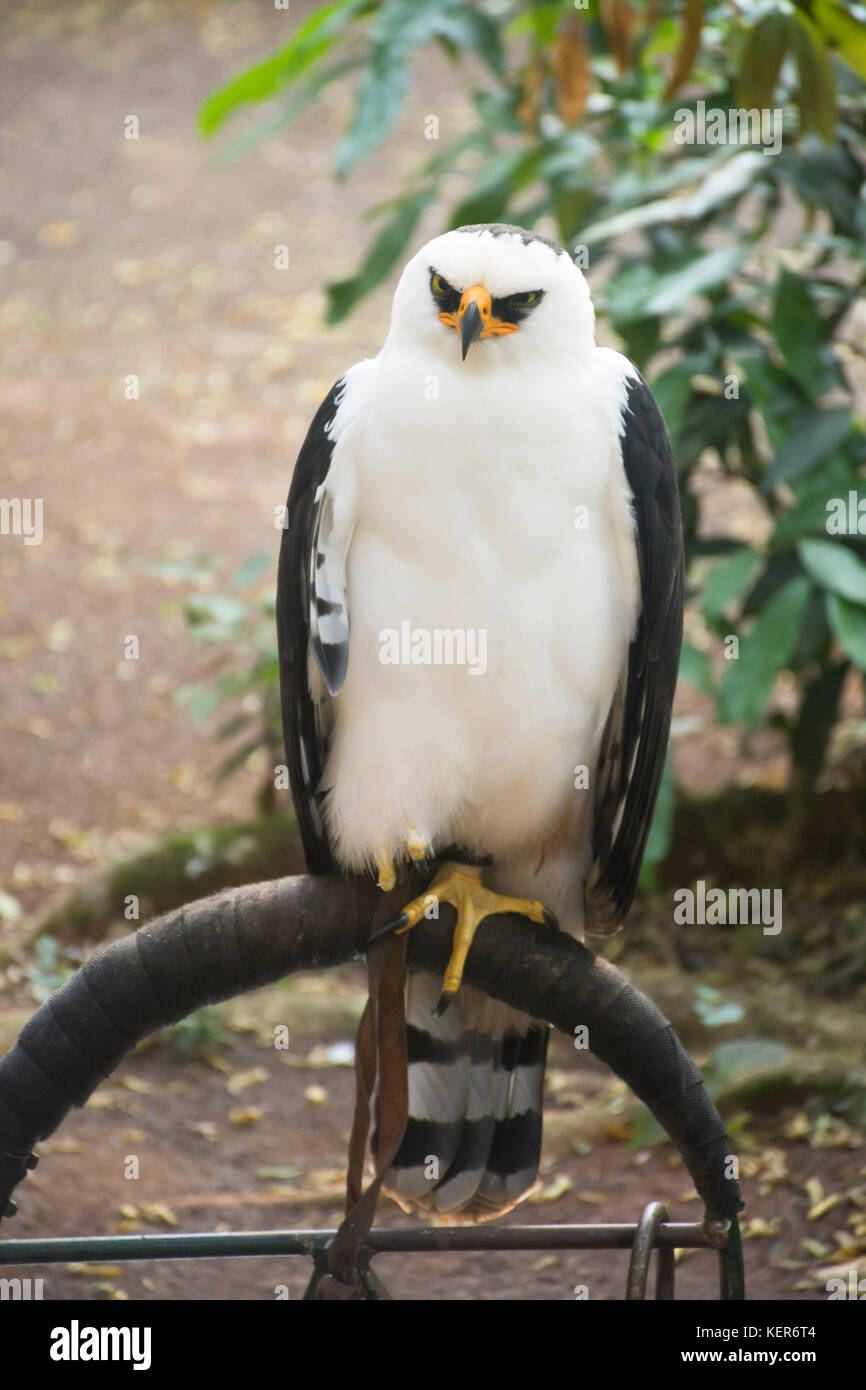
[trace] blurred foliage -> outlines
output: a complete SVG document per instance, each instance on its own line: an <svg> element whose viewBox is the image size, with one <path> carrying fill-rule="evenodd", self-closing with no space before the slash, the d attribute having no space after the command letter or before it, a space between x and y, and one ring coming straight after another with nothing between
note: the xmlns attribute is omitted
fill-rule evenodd
<svg viewBox="0 0 866 1390"><path fill-rule="evenodd" d="M810 791L823 765L847 670L866 667L866 433L856 411L850 369L865 353L851 326L865 278L866 5L832 0L591 0L584 6L569 0L335 0L306 17L283 48L208 97L199 116L208 135L246 103L284 103L230 146L232 154L291 119L333 82L357 75L351 114L335 155L335 174L342 179L377 148L399 119L410 85L413 59L431 43L462 67L472 114L424 127L437 144L391 201L371 210L379 228L355 273L328 287L329 320L340 321L403 260L422 215L462 173L465 194L442 218L446 227L503 220L550 229L590 273L597 307L623 348L648 376L670 427L680 477L694 618L683 654L682 676L713 697L720 720L752 727L770 718L790 739L798 792ZM706 479L737 480L749 499L742 504L709 519L700 501ZM739 114L751 142L715 143L714 111ZM778 674L792 671L800 698L782 712L771 701ZM659 826L647 853L650 864L663 856L669 835ZM739 636L739 660L725 660L724 638ZM660 806L670 823L671 788Z"/></svg>
<svg viewBox="0 0 866 1390"><path fill-rule="evenodd" d="M183 1061L204 1058L215 1052L226 1043L226 1030L221 1016L216 1008L205 1006L174 1025L169 1032L171 1043L177 1057Z"/></svg>
<svg viewBox="0 0 866 1390"><path fill-rule="evenodd" d="M266 814L274 809L274 766L284 761L277 654L275 643L275 597L272 579L263 594L258 586L265 571L273 571L274 556L263 551L248 558L219 592L220 576L211 557L202 555L193 563L169 563L152 566L150 572L170 584L182 584L190 589L184 603L184 616L189 630L197 641L216 650L215 663L218 669L208 680L181 686L174 694L175 701L186 708L197 722L220 715L215 734L232 746L216 771L219 782L241 767L259 750L264 749L266 770L258 800L259 810Z"/></svg>
<svg viewBox="0 0 866 1390"><path fill-rule="evenodd" d="M54 937L46 934L39 937L35 942L32 961L28 968L31 996L40 1004L44 1002L69 979L74 972L75 967L69 958L66 947Z"/></svg>

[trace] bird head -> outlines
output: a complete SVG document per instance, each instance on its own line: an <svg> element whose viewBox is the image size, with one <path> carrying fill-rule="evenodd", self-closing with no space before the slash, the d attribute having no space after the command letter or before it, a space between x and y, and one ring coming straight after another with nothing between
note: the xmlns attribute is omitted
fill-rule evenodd
<svg viewBox="0 0 866 1390"><path fill-rule="evenodd" d="M594 313L585 278L567 253L555 243L517 227L495 224L463 227L429 241L406 266L394 297L391 337L400 348L419 343L450 360L470 361L479 368L505 360L525 362L534 354L575 352L594 343Z"/></svg>

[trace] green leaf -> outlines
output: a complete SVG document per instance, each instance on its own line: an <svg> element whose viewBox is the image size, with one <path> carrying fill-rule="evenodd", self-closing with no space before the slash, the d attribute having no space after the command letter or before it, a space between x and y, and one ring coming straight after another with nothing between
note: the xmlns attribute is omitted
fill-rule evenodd
<svg viewBox="0 0 866 1390"><path fill-rule="evenodd" d="M819 29L832 41L831 46L838 57L866 81L866 24L851 13L842 0L812 0L812 12Z"/></svg>
<svg viewBox="0 0 866 1390"><path fill-rule="evenodd" d="M732 553L724 562L710 570L701 587L700 604L705 617L711 621L722 617L728 605L741 597L751 585L763 562L761 557L746 546Z"/></svg>
<svg viewBox="0 0 866 1390"><path fill-rule="evenodd" d="M348 132L337 148L335 166L338 177L344 177L379 145L394 125L403 107L410 83L409 58L414 50L436 37L480 53L494 70L501 66L501 52L498 46L498 29L481 13L471 16L463 0L389 0L378 8L370 32L371 49L366 72L356 94L354 109ZM491 49L485 52L485 42Z"/></svg>
<svg viewBox="0 0 866 1390"><path fill-rule="evenodd" d="M800 577L790 581L778 590L762 609L750 633L741 639L738 659L731 660L722 678L720 689L719 711L722 722L754 725L759 721L770 698L777 675L787 667L796 645L802 618L811 587L810 579Z"/></svg>
<svg viewBox="0 0 866 1390"><path fill-rule="evenodd" d="M336 2L322 6L300 25L289 42L265 61L246 70L212 93L201 106L198 119L200 128L205 135L212 134L228 114L244 103L263 101L298 77L329 49L337 36L346 31L357 13L365 7L366 0L334 0Z"/></svg>
<svg viewBox="0 0 866 1390"><path fill-rule="evenodd" d="M708 353L690 356L652 379L652 390L672 437L676 438L680 427L681 419L691 395L691 382L695 374L709 370L712 362Z"/></svg>
<svg viewBox="0 0 866 1390"><path fill-rule="evenodd" d="M515 191L522 187L534 176L538 163L538 151L533 149L528 152L520 147L494 155L487 160L481 170L469 196L458 205L449 216L449 226L454 227L499 221Z"/></svg>
<svg viewBox="0 0 866 1390"><path fill-rule="evenodd" d="M846 407L837 407L832 409L802 412L791 421L784 441L777 451L774 462L765 475L762 485L766 492L782 481L790 482L809 471L815 464L831 456L852 431L852 411Z"/></svg>
<svg viewBox="0 0 866 1390"><path fill-rule="evenodd" d="M475 91L472 96L473 104L484 126L501 133L523 134L524 128L517 114L519 102L515 93L510 90L503 92Z"/></svg>
<svg viewBox="0 0 866 1390"><path fill-rule="evenodd" d="M436 194L436 187L431 185L404 199L392 217L382 228L367 254L357 274L349 279L327 285L328 303L327 320L331 325L341 321L361 299L382 281L404 249L424 209Z"/></svg>
<svg viewBox="0 0 866 1390"><path fill-rule="evenodd" d="M628 1147L631 1152L652 1147L663 1142L670 1142L668 1134L649 1108L645 1103L641 1102L636 1111L633 1126L633 1131Z"/></svg>
<svg viewBox="0 0 866 1390"><path fill-rule="evenodd" d="M770 13L761 18L748 34L742 58L737 90L737 105L748 109L771 107L782 63L791 35L791 17L778 13Z"/></svg>
<svg viewBox="0 0 866 1390"><path fill-rule="evenodd" d="M792 44L796 57L800 83L798 95L802 130L816 132L827 142L833 141L837 119L835 81L831 59L825 47L820 33L801 11L796 11L791 32Z"/></svg>
<svg viewBox="0 0 866 1390"><path fill-rule="evenodd" d="M227 165L232 163L263 140L277 131L286 129L303 111L317 99L323 89L338 79L361 66L361 60L357 55L341 61L320 65L299 82L291 97L283 102L279 110L244 131L232 140L221 150L216 159L217 165Z"/></svg>
<svg viewBox="0 0 866 1390"><path fill-rule="evenodd" d="M713 1050L703 1071L705 1084L711 1096L715 1098L732 1083L745 1077L749 1072L784 1065L792 1055L789 1045L774 1041L758 1039L750 1040L743 1039L724 1043Z"/></svg>
<svg viewBox="0 0 866 1390"><path fill-rule="evenodd" d="M642 864L639 881L641 892L657 892L656 869L668 855L672 839L674 814L676 800L672 760L669 752L664 767L655 809Z"/></svg>
<svg viewBox="0 0 866 1390"><path fill-rule="evenodd" d="M811 576L824 587L855 603L866 604L866 566L849 547L839 540L815 540L803 540L797 548L804 567Z"/></svg>
<svg viewBox="0 0 866 1390"><path fill-rule="evenodd" d="M187 707L193 720L197 722L207 719L218 709L224 698L223 692L214 684L208 685L195 683L182 686L175 690L172 699L179 705Z"/></svg>
<svg viewBox="0 0 866 1390"><path fill-rule="evenodd" d="M861 669L866 670L866 608L858 604L854 604L836 594L830 593L827 599L827 611L831 627L838 640L852 659Z"/></svg>
<svg viewBox="0 0 866 1390"><path fill-rule="evenodd" d="M795 505L776 514L776 526L770 541L770 550L780 550L810 534L826 538L833 502L838 499L847 511L849 492L856 480L850 468L843 459L838 458L825 466L815 476L797 480L793 489L796 499Z"/></svg>
<svg viewBox="0 0 866 1390"><path fill-rule="evenodd" d="M712 690L712 683L709 653L699 650L689 643L684 642L681 649L679 672L680 679L686 681L696 689L709 694Z"/></svg>
<svg viewBox="0 0 866 1390"><path fill-rule="evenodd" d="M733 246L711 251L693 260L675 271L653 277L654 285L653 291L643 306L643 313L651 315L667 315L675 312L691 299L727 281L737 271L745 256L744 248Z"/></svg>
<svg viewBox="0 0 866 1390"><path fill-rule="evenodd" d="M337 148L335 159L335 170L339 178L345 177L357 163L368 155L379 145L396 121L402 109L409 87L409 70L402 55L396 58L389 52L375 52L371 64L358 89L354 111L348 132Z"/></svg>
<svg viewBox="0 0 866 1390"><path fill-rule="evenodd" d="M806 681L791 738L791 750L793 759L807 794L811 794L824 765L827 747L837 721L840 696L850 664L847 660L831 662L827 653L812 679ZM826 644L830 636L825 596L816 589L810 602L810 608L815 599L819 600Z"/></svg>
<svg viewBox="0 0 866 1390"><path fill-rule="evenodd" d="M491 68L494 73L501 77L505 76L504 56L499 25L494 18L480 10L471 8L461 1L439 19L436 25L436 34L455 47L458 52L465 51L474 53Z"/></svg>
<svg viewBox="0 0 866 1390"><path fill-rule="evenodd" d="M819 393L822 375L821 346L823 335L821 321L807 283L803 278L783 268L776 286L771 326L775 340L793 375L811 398L815 399Z"/></svg>
<svg viewBox="0 0 866 1390"><path fill-rule="evenodd" d="M236 572L232 582L233 587L242 588L252 583L273 564L273 555L268 552L258 552L248 557L241 565Z"/></svg>
<svg viewBox="0 0 866 1390"><path fill-rule="evenodd" d="M728 156L722 166L709 170L702 168L697 172L702 181L696 191L662 199L638 202L636 206L590 225L583 230L582 237L588 245L613 237L624 235L654 226L668 226L677 222L686 223L699 221L712 212L738 198L751 188L759 177L769 174L767 159L755 151L742 151ZM637 186L633 192L639 197L641 190ZM699 163L706 166L709 161L703 160Z"/></svg>
<svg viewBox="0 0 866 1390"><path fill-rule="evenodd" d="M736 1001L726 1000L719 990L709 986L698 984L695 990L694 1010L705 1027L716 1028L741 1021L745 1015L745 1007Z"/></svg>
<svg viewBox="0 0 866 1390"><path fill-rule="evenodd" d="M814 138L789 148L783 148L779 156L768 160L771 177L794 188L796 192L808 205L829 213L834 223L833 230L858 238L862 236L859 219L862 205L859 196L863 181L862 171L847 149L839 143L828 147Z"/></svg>

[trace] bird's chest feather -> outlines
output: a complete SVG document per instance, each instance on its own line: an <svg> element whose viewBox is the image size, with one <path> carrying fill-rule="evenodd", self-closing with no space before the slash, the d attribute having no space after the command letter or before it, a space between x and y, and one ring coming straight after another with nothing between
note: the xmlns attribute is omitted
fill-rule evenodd
<svg viewBox="0 0 866 1390"><path fill-rule="evenodd" d="M558 378L539 372L535 381L521 373L429 374L410 367L373 391L367 416L352 445L356 482L356 516L348 568L353 654L357 638L365 643L407 621L414 627L485 630L491 665L514 663L524 652L555 666L579 664L580 648L618 599L614 532L630 526L626 512L612 515L609 500L617 462L609 419L589 374Z"/></svg>
<svg viewBox="0 0 866 1390"><path fill-rule="evenodd" d="M516 374L506 382L482 377L440 381L438 397L424 395L424 376L409 371L371 392L364 416L336 450L329 486L353 499L347 578L351 631L347 680L335 703L336 734L329 774L341 844L348 846L396 807L419 807L417 822L442 824L496 850L517 839L542 837L571 802L575 763L592 763L634 624L634 592L621 563L623 551L634 551L629 511L623 497L615 432L589 381L523 383ZM387 788L375 814L369 801Z"/></svg>

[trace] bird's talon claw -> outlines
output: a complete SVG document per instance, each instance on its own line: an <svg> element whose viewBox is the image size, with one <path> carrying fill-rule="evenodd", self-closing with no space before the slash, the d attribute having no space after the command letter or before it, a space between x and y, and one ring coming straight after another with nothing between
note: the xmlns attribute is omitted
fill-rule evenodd
<svg viewBox="0 0 866 1390"><path fill-rule="evenodd" d="M371 945L393 933L398 933L409 926L409 917L407 913L403 912L379 928L368 938L367 945Z"/></svg>
<svg viewBox="0 0 866 1390"><path fill-rule="evenodd" d="M432 1016L436 1019L441 1018L449 1006L454 997L455 991L445 989L441 994L436 1006L432 1011Z"/></svg>

